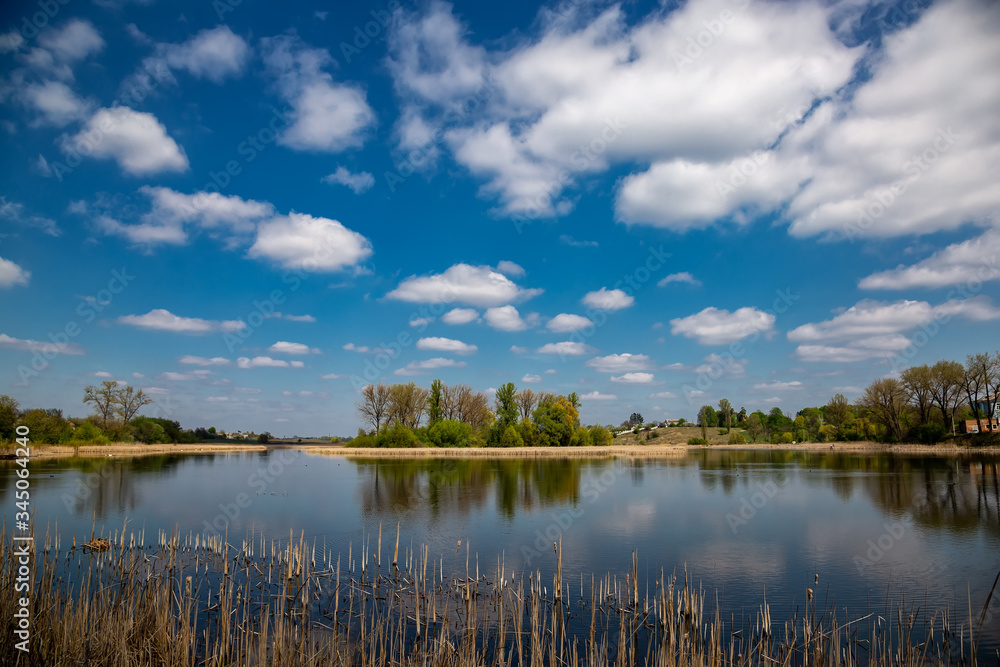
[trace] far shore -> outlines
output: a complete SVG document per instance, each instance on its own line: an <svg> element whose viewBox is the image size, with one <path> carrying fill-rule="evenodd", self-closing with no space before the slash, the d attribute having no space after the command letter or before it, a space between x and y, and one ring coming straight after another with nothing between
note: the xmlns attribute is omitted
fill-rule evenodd
<svg viewBox="0 0 1000 667"><path fill-rule="evenodd" d="M355 448L341 444L319 445L315 443L278 442L266 445L239 443L196 443L148 445L133 443L113 443L105 445L35 445L31 447L31 459L42 459L78 457L129 457L171 454L214 454L244 452L260 452L278 449L297 449L309 454L366 458L588 458L592 457L679 458L696 451L713 450L774 450L866 454L885 453L915 455L951 455L982 454L1000 456L1000 447L970 447L951 445L891 444L871 442L806 443L786 444L743 444L739 445L717 444L709 446L680 444L654 445L627 444L596 447L451 448L421 448L403 449ZM14 450L9 450L3 458L13 458Z"/></svg>

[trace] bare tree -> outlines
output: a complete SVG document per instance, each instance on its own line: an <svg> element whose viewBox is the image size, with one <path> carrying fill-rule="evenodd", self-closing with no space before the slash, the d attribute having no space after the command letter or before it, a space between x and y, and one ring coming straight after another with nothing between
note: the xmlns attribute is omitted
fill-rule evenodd
<svg viewBox="0 0 1000 667"><path fill-rule="evenodd" d="M983 422L979 405L983 401L988 402L989 390L993 382L993 361L989 353L968 354L963 381L963 387L969 404L973 411L980 433L984 432Z"/></svg>
<svg viewBox="0 0 1000 667"><path fill-rule="evenodd" d="M537 395L529 388L524 388L516 394L515 398L522 420L526 420L530 419L533 410L537 403Z"/></svg>
<svg viewBox="0 0 1000 667"><path fill-rule="evenodd" d="M83 400L85 404L92 404L101 422L100 427L106 429L115 414L116 410L118 390L118 386L116 382L111 380L102 381L101 387L97 387L92 385L86 387Z"/></svg>
<svg viewBox="0 0 1000 667"><path fill-rule="evenodd" d="M376 434L380 431L381 426L387 415L387 408L390 398L390 387L380 382L376 384L368 384L361 389L362 401L356 403L357 410L366 423L372 426Z"/></svg>
<svg viewBox="0 0 1000 667"><path fill-rule="evenodd" d="M961 398L964 380L964 367L959 363L954 361L940 360L931 367L932 381L932 398L941 411L945 425L954 429L954 412L961 403Z"/></svg>
<svg viewBox="0 0 1000 667"><path fill-rule="evenodd" d="M131 385L123 387L119 387L116 392L115 401L117 411L122 420L122 424L128 424L138 411L144 406L153 403L153 399L147 396L141 388L136 392Z"/></svg>
<svg viewBox="0 0 1000 667"><path fill-rule="evenodd" d="M409 383L392 385L389 389L389 400L387 408L387 423L399 423L412 429L417 428L427 407L428 390L417 386L413 381Z"/></svg>
<svg viewBox="0 0 1000 667"><path fill-rule="evenodd" d="M901 373L900 378L911 402L918 410L920 425L926 424L929 420L933 402L934 375L930 367L925 364L908 368Z"/></svg>
<svg viewBox="0 0 1000 667"><path fill-rule="evenodd" d="M901 439L903 434L903 426L902 419L907 403L907 393L902 382L894 378L884 378L876 380L869 385L859 403L870 411L887 429L891 437L897 440Z"/></svg>

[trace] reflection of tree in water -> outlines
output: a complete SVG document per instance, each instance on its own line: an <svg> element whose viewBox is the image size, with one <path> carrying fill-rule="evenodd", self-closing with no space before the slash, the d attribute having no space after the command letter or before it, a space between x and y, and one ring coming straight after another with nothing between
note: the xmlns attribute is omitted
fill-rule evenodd
<svg viewBox="0 0 1000 667"><path fill-rule="evenodd" d="M887 465L896 474L863 476L861 485L867 495L880 507L893 514L910 513L918 524L962 532L973 532L983 528L995 536L1000 536L1000 483L996 458L966 458L958 460L915 458L898 458Z"/></svg>
<svg viewBox="0 0 1000 667"><path fill-rule="evenodd" d="M486 459L376 460L353 459L366 481L361 486L361 507L365 515L404 514L427 507L433 517L446 516L453 513L464 514L482 507L494 496L498 512L511 520L517 512L558 503L578 503L583 462L577 460L533 459Z"/></svg>

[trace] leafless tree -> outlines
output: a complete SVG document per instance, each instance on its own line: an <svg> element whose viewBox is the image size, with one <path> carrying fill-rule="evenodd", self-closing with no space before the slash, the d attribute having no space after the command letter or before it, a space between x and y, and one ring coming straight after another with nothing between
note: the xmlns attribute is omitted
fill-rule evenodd
<svg viewBox="0 0 1000 667"><path fill-rule="evenodd" d="M929 420L933 402L934 375L930 367L925 364L908 368L900 374L900 379L912 405L917 408L920 425L926 424Z"/></svg>
<svg viewBox="0 0 1000 667"><path fill-rule="evenodd" d="M115 399L116 409L121 419L123 424L128 424L138 411L144 406L153 403L153 399L147 396L140 388L137 392L130 384L123 387L119 386L116 393Z"/></svg>
<svg viewBox="0 0 1000 667"><path fill-rule="evenodd" d="M940 360L931 367L932 381L932 398L941 411L945 425L954 428L954 413L962 401L962 392L964 384L964 367L959 363L954 361Z"/></svg>
<svg viewBox="0 0 1000 667"><path fill-rule="evenodd" d="M894 378L884 378L873 381L867 388L859 403L872 412L876 419L884 425L889 432L890 436L898 440L902 438L903 432L902 418L907 406L907 393L902 382Z"/></svg>
<svg viewBox="0 0 1000 667"><path fill-rule="evenodd" d="M537 403L537 395L529 388L525 388L516 394L515 399L519 409L522 420L529 420L533 410Z"/></svg>
<svg viewBox="0 0 1000 667"><path fill-rule="evenodd" d="M363 419L367 423L378 433L387 415L387 408L390 398L390 387L381 382L367 385L361 389L362 400L356 404L357 411Z"/></svg>
<svg viewBox="0 0 1000 667"><path fill-rule="evenodd" d="M980 433L985 432L979 404L984 401L988 402L989 390L993 383L993 360L989 353L968 354L965 369L963 387L969 404L973 411Z"/></svg>
<svg viewBox="0 0 1000 667"><path fill-rule="evenodd" d="M412 429L417 428L427 407L428 390L417 386L413 381L409 383L392 385L389 390L389 400L387 408L387 423L399 423Z"/></svg>
<svg viewBox="0 0 1000 667"><path fill-rule="evenodd" d="M102 429L106 429L113 419L112 419L116 412L118 390L118 386L116 382L111 380L102 381L101 387L97 387L92 385L86 387L83 400L84 404L92 404L101 423L99 424Z"/></svg>

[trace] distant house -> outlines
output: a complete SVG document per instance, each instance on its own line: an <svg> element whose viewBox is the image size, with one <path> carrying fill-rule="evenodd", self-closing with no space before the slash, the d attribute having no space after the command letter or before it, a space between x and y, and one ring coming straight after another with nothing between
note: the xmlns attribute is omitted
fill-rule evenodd
<svg viewBox="0 0 1000 667"><path fill-rule="evenodd" d="M665 423L666 426L676 426L680 421L679 417L674 419L666 419L664 423Z"/></svg>
<svg viewBox="0 0 1000 667"><path fill-rule="evenodd" d="M975 419L962 421L959 425L963 433L969 434L974 433L979 433L979 422ZM1000 431L1000 423L995 417L987 421L984 416L983 421L984 430L990 432L988 431L996 432Z"/></svg>
<svg viewBox="0 0 1000 667"><path fill-rule="evenodd" d="M984 430L988 432L996 432L1000 431L1000 407L996 407L996 395L986 397L982 400L977 402L976 406L982 419ZM964 433L979 433L979 422L975 419L962 421L961 427Z"/></svg>

